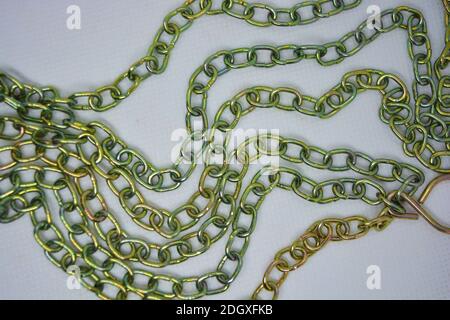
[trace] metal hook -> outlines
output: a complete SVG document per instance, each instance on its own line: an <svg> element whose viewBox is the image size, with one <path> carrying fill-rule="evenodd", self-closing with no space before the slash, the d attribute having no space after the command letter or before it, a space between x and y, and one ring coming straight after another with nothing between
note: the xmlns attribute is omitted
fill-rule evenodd
<svg viewBox="0 0 450 320"><path fill-rule="evenodd" d="M436 186L445 181L450 181L450 174L446 174L437 177L430 182L423 192L419 199L417 200L413 198L407 194L403 193L400 194L401 199L405 201L415 209L416 213L408 215L413 215L418 214L422 216L426 220L436 229L446 234L450 234L450 227L446 226L435 219L432 214L431 214L425 209L423 205L426 201L433 190Z"/></svg>

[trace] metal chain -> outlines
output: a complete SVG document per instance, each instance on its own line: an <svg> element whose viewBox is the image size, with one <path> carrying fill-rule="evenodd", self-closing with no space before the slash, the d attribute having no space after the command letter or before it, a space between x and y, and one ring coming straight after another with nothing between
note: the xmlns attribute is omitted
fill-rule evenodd
<svg viewBox="0 0 450 320"><path fill-rule="evenodd" d="M342 200L360 200L370 205L384 207L375 219L359 216L318 221L290 246L281 250L270 265L252 298L258 298L267 290L275 299L288 273L304 264L308 258L329 242L356 239L373 229L381 231L395 218L414 218L421 214L441 231L449 232L421 207L426 196L417 201L412 198L425 181L424 173L414 166L389 159L375 159L362 152L341 148L326 150L297 139L267 134L255 135L236 147L227 139L219 141L217 133L228 136L238 125L241 118L257 109L273 108L323 119L331 117L351 103L361 93L371 89L381 94L380 117L401 141L404 153L419 160L426 167L438 173L450 173L449 100L447 91L450 83L447 73L450 41L449 3L445 0L447 33L444 50L432 68L430 42L424 17L418 10L402 6L381 13L381 27L369 30L366 21L337 41L324 44L304 45L258 46L219 51L206 59L190 78L187 93L186 127L189 135L175 164L167 168L157 168L138 151L130 147L102 122L83 123L77 119L76 110L105 111L115 107L136 90L145 79L163 73L167 68L171 52L182 33L203 15L226 14L257 26L292 26L311 23L357 6L362 1L332 0L306 1L289 8L274 8L266 4L227 0L217 3L212 0L189 0L166 16L147 53L111 84L92 91L74 93L66 98L61 97L57 89L26 84L0 71L0 102L13 110L14 116L0 115L1 162L0 167L0 223L9 223L29 214L34 228L34 237L52 263L70 274L74 264L81 270L81 284L101 298L194 299L226 291L239 274L257 221L257 213L267 195L276 188L291 191L305 200L317 203L327 203ZM398 76L378 70L366 69L347 72L338 84L319 97L312 97L292 88L253 87L243 90L221 106L211 122L207 115L208 93L219 77L234 69L285 65L311 59L324 66L335 64L357 53L381 34L399 28L407 31L407 43L415 77L411 90ZM178 188L196 169L199 157L204 157L204 168L196 190L183 205L171 210L158 207L148 202L138 186L158 192L167 192ZM157 270L177 264L204 253L227 234L228 238L223 256L209 273L180 278ZM291 166L263 166L247 185L243 182L251 163L265 156L279 158L286 162L334 172L349 172L359 176L316 181ZM128 233L108 204L110 197L104 194L104 184L133 222L144 230L159 235L162 241L156 242ZM417 212L410 214L405 208L405 203L413 204ZM57 214L51 211L56 203L59 210ZM282 275L274 280L274 271Z"/></svg>

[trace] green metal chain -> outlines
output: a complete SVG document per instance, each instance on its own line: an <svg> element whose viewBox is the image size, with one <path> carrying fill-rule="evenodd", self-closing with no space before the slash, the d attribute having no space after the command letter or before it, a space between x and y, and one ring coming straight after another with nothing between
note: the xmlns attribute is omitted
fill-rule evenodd
<svg viewBox="0 0 450 320"><path fill-rule="evenodd" d="M450 233L449 229L436 222L421 206L426 195L416 202L413 197L426 179L420 168L390 159L375 159L364 153L344 148L326 150L297 139L269 134L261 134L248 138L239 147L232 146L229 138L217 139L218 134L228 137L238 125L241 118L257 109L274 108L327 120L355 100L358 94L371 90L381 93L380 117L400 140L405 154L437 173L450 174L450 76L446 74L450 57L450 1L444 1L446 20L445 49L433 65L426 21L419 10L403 6L382 12L380 28L370 29L365 21L337 41L312 45L290 44L279 46L258 46L219 51L206 59L194 72L189 81L186 103L186 126L189 136L174 164L166 168L158 168L138 151L130 147L103 123L96 121L85 123L77 119L76 110L105 111L115 107L134 92L145 79L164 73L179 37L199 18L205 15L225 14L259 27L304 25L356 7L361 1L328 0L306 1L289 8L275 8L265 4L233 0L189 0L166 16L147 53L112 83L92 91L78 92L64 98L54 87L39 87L21 82L7 73L0 72L0 104L14 110L14 116L0 115L0 158L0 223L10 223L27 214L32 220L35 238L49 260L67 273L73 272L72 265L80 269L80 283L101 298L194 299L223 292L229 288L241 271L248 246L257 221L257 213L265 198L276 188L291 191L305 200L317 203L327 203L342 200L359 200L382 209L379 216L371 220L362 216L318 221L293 244L279 252L252 297L257 299L267 290L275 299L288 273L300 267L308 258L328 242L360 238L372 229L382 231L395 218L415 218L420 214L441 231ZM379 36L396 29L407 31L407 45L414 72L413 86L409 89L398 76L380 70L366 69L347 72L339 83L319 97L312 97L292 88L253 87L242 91L221 105L212 121L207 115L208 93L217 80L231 70L250 67L267 68L313 60L324 66L336 64L356 54ZM205 157L198 188L183 205L171 210L157 207L147 201L138 186L158 192L168 192L177 188L195 172L199 157ZM177 277L163 271L164 267L180 263L204 253L227 234L224 256L210 272L188 277ZM251 163L266 156L322 170L351 173L360 176L316 181L291 166L263 166L247 185L243 182ZM119 222L100 187L104 183L119 202L122 209L136 225L165 239L158 244L128 233ZM417 212L408 214L405 203L413 204ZM282 277L274 281L272 271L282 272ZM192 151L191 142L198 142L200 146ZM51 212L55 203L60 211Z"/></svg>

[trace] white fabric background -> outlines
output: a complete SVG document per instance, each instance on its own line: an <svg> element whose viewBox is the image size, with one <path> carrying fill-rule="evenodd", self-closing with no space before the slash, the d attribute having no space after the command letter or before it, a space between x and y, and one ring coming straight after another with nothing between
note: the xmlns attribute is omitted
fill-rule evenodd
<svg viewBox="0 0 450 320"><path fill-rule="evenodd" d="M65 93L95 88L112 80L145 53L165 14L180 4L181 0L138 0L128 1L110 0L8 1L2 0L0 16L0 68L26 81L41 85L54 84ZM169 67L163 75L149 79L128 99L115 109L106 113L82 112L77 115L86 120L96 119L106 122L131 146L136 147L157 165L167 165L172 146L170 135L176 129L184 127L185 97L189 76L209 55L223 48L247 47L258 44L323 43L337 39L354 28L367 17L366 8L374 3L385 9L405 4L420 9L427 19L435 58L441 50L444 37L442 6L439 0L365 0L358 8L310 25L291 28L257 28L224 15L201 18L183 35L172 54ZM383 233L373 232L360 240L328 245L302 268L290 274L282 289L280 299L341 299L354 298L375 299L386 298L409 299L450 299L450 238L436 231L423 220L415 221L396 221ZM348 147L365 152L374 157L387 157L411 163L422 168L418 162L403 155L400 143L378 117L379 96L375 93L365 93L345 110L329 120L312 119L301 115L272 110L256 112L242 121L242 127L279 129L282 135L300 138L324 148ZM336 66L324 68L311 61L267 70L253 69L231 72L220 79L211 91L208 109L212 116L220 104L244 88L255 85L292 86L312 95L318 95L337 83L345 72L356 68L373 67L398 74L410 85L413 78L412 65L407 56L406 32L398 30L381 37L354 57ZM246 298L259 282L266 267L277 250L289 244L318 218L362 214L373 217L380 210L355 202L341 202L329 205L314 205L286 192L276 191L263 204L241 275L226 293L211 298ZM31 223L26 216L12 224L0 226L0 298L75 299L90 299L96 297L85 289L71 291L66 288L66 275L51 264L33 239ZM211 269L222 254L224 244L221 240L206 254L170 269L181 275L194 274ZM166 194L144 193L153 203L171 209L190 195L198 180L194 177L178 191ZM429 205L432 211L449 221L448 184L433 195ZM82 20L81 30L71 31L66 28L66 8L74 3L81 8ZM368 265L378 265L382 272L382 290L368 290L366 286ZM290 6L297 1L263 0L274 5ZM303 170L314 177L331 177L334 173L310 171ZM428 179L434 176L433 172L425 171Z"/></svg>

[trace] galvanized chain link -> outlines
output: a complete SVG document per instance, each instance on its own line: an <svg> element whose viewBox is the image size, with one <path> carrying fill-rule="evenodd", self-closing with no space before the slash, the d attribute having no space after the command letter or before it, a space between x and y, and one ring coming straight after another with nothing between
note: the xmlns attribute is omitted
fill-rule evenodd
<svg viewBox="0 0 450 320"><path fill-rule="evenodd" d="M75 264L81 271L81 284L102 298L191 299L224 292L237 278L257 220L257 213L267 195L276 188L292 191L303 199L317 203L326 203L342 200L361 200L370 205L384 208L376 219L359 216L319 221L293 244L278 253L253 296L257 299L263 291L269 291L275 298L289 271L296 269L328 242L356 239L373 229L382 230L396 217L412 218L403 205L424 184L425 176L419 168L390 159L375 159L364 153L342 148L327 150L293 138L263 134L248 138L239 146L231 146L229 140L218 141L216 133L229 134L237 127L241 118L257 109L273 108L325 119L331 117L351 103L359 94L371 89L381 94L380 117L401 141L405 155L417 158L423 165L436 172L450 173L449 100L447 91L450 81L445 73L449 59L448 1L444 3L447 10L446 47L432 68L431 48L424 16L418 11L408 7L400 7L382 12L380 29L368 30L366 20L359 27L332 43L309 45L258 46L220 51L209 57L192 75L187 92L186 126L190 136L174 165L158 169L139 152L130 147L105 125L97 121L86 123L77 120L76 110L105 111L116 106L135 91L144 80L166 71L171 52L180 36L197 19L204 15L226 14L260 27L303 25L357 6L361 1L333 0L306 1L287 9L237 0L225 0L218 4L211 0L189 0L166 16L146 56L134 64L113 83L93 91L79 92L62 99L57 89L26 84L5 73L0 73L0 102L14 111L14 116L0 115L0 139L6 144L0 147L0 223L8 223L27 215L31 216L36 240L52 263L68 273ZM325 66L338 63L358 52L381 34L399 28L407 31L409 52L415 76L411 91L398 76L378 70L368 69L346 72L341 82L319 97L305 95L296 89L259 86L243 90L220 107L211 123L206 113L208 92L220 76L234 69L292 64L310 58ZM173 191L191 176L198 164L196 158L207 155L197 189L183 205L171 210L158 207L148 202L137 186L159 192ZM200 275L179 277L158 271L169 265L178 264L204 253L226 234L228 238L223 256L212 271ZM290 166L263 167L246 186L244 180L250 164L264 156L275 157L286 162L336 172L348 172L360 176L317 181ZM104 181L122 209L136 225L161 237L160 243L127 233L108 204L110 198L99 187ZM191 151L189 142L200 142L200 148ZM219 152L223 160L217 163L211 158ZM273 279L273 271L282 272L277 281ZM52 212L53 203L58 205L58 214ZM386 184L390 185L391 192L386 191Z"/></svg>

